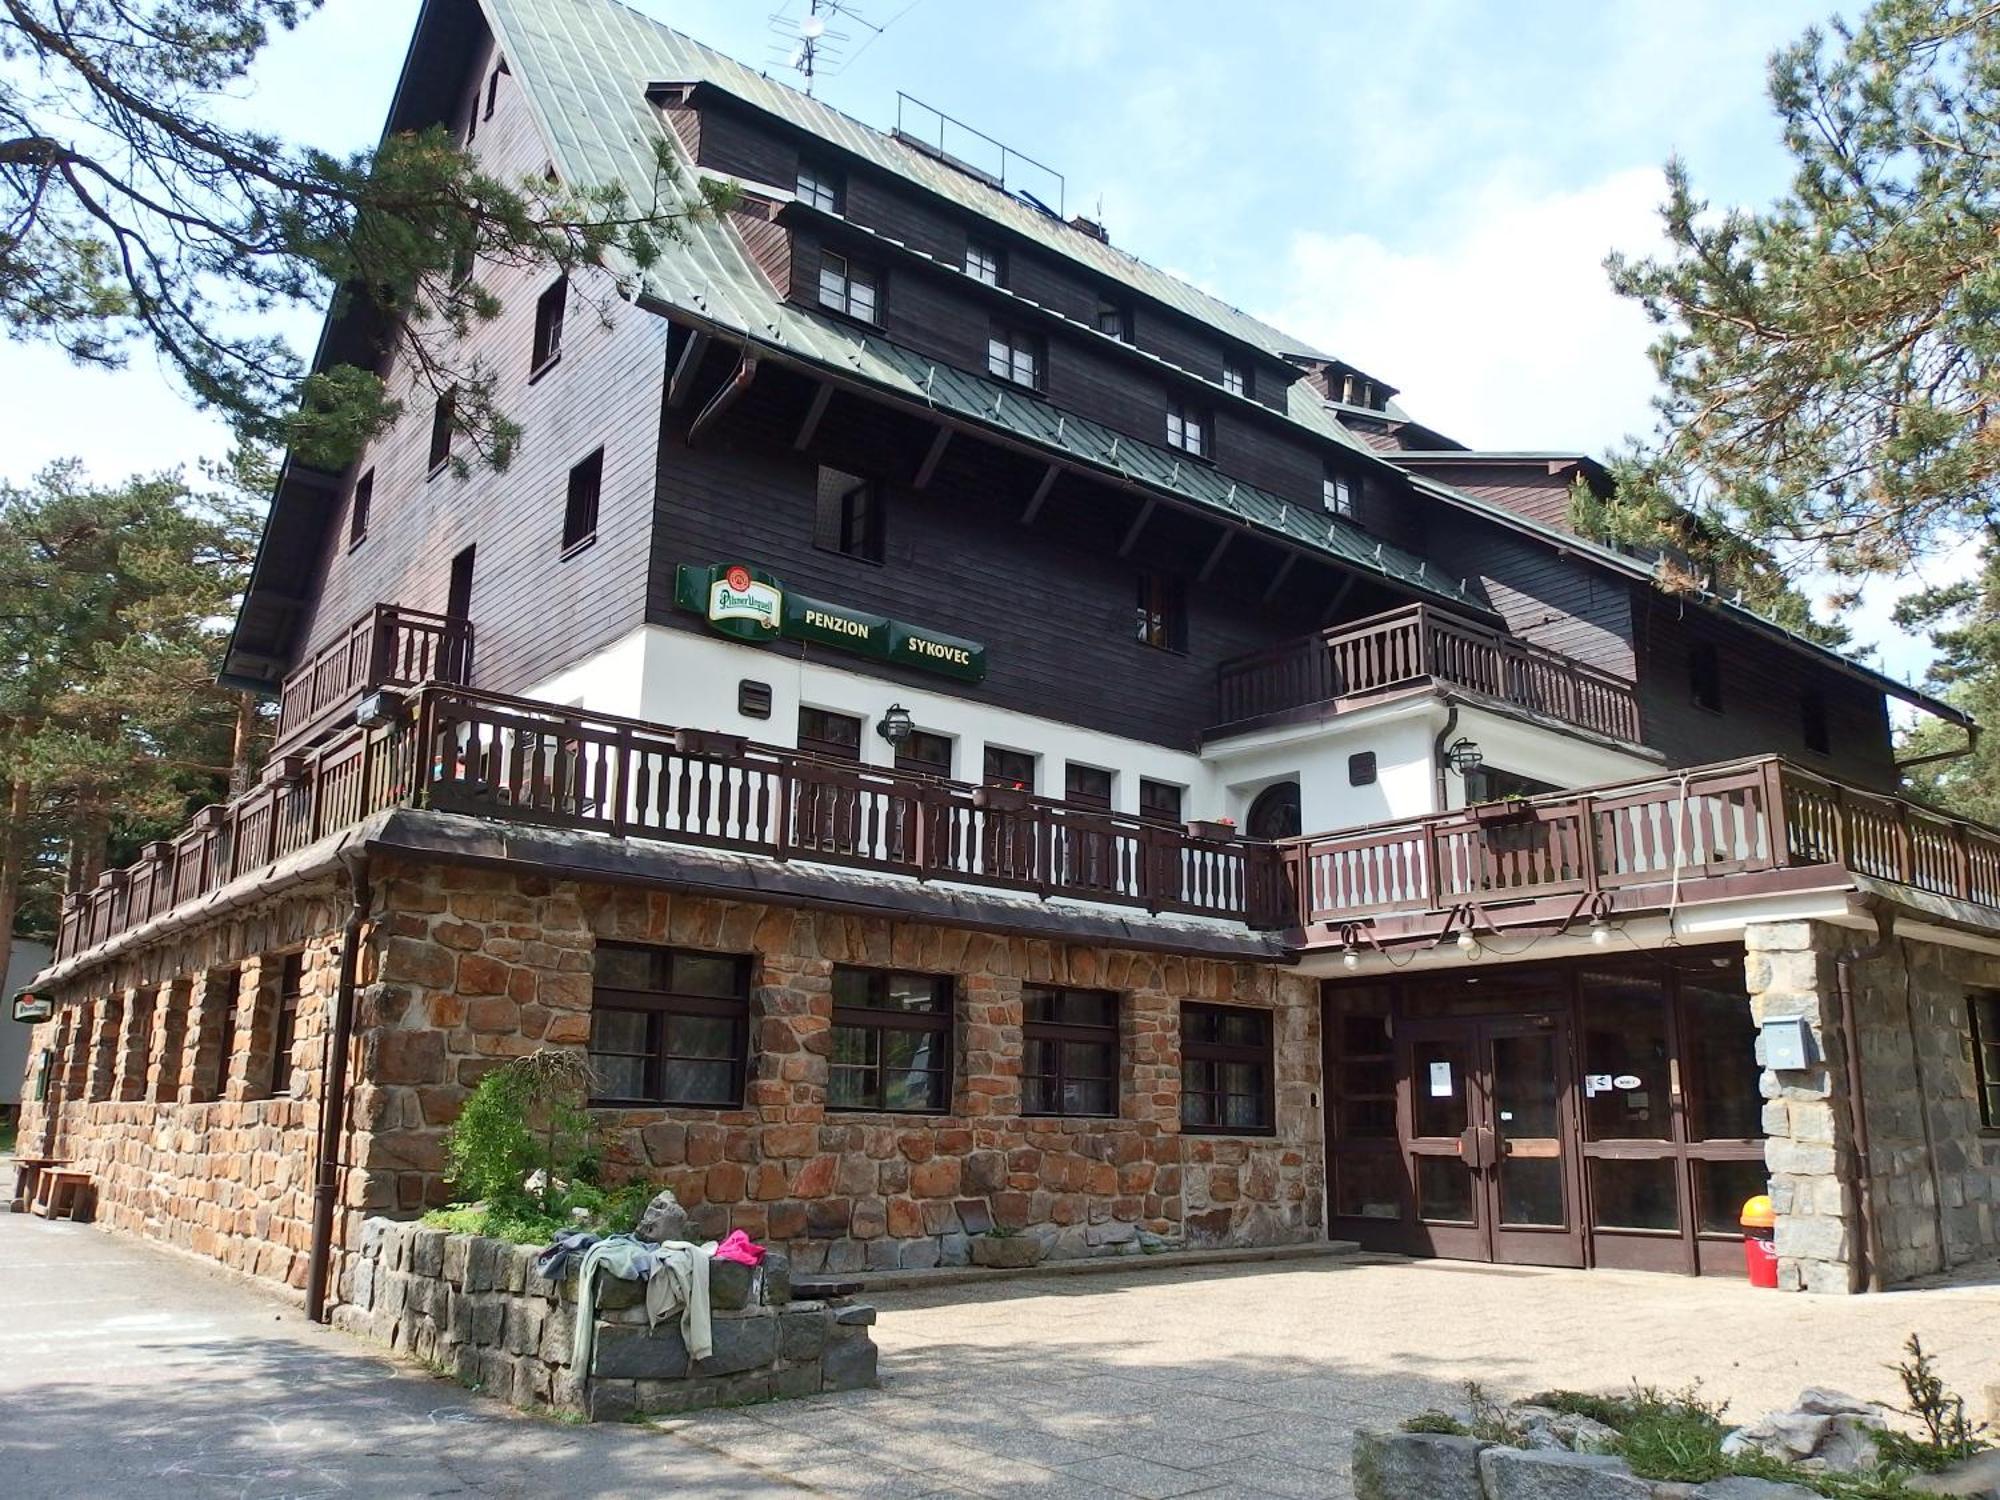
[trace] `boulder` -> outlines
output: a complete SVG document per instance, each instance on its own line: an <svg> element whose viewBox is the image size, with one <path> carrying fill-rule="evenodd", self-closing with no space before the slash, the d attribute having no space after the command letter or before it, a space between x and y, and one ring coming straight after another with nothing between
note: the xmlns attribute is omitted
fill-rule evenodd
<svg viewBox="0 0 2000 1500"><path fill-rule="evenodd" d="M1533 1405L1521 1405L1509 1409L1506 1420L1525 1448L1543 1451L1566 1450L1587 1453L1608 1453L1617 1450L1619 1436L1615 1429L1590 1417Z"/></svg>
<svg viewBox="0 0 2000 1500"><path fill-rule="evenodd" d="M1613 1456L1555 1451L1532 1451L1503 1447L1488 1447L1479 1453L1478 1462L1487 1500L1654 1500L1655 1491L1651 1482L1634 1475L1624 1461Z"/></svg>
<svg viewBox="0 0 2000 1500"><path fill-rule="evenodd" d="M1809 1388L1801 1393L1793 1409L1768 1413L1746 1426L1731 1432L1723 1439L1722 1450L1728 1456L1756 1453L1816 1471L1850 1473L1875 1466L1878 1455L1874 1434L1886 1425L1887 1415L1880 1407L1826 1388Z"/></svg>
<svg viewBox="0 0 2000 1500"><path fill-rule="evenodd" d="M1694 1500L1823 1500L1816 1492L1800 1486L1741 1476L1727 1476L1701 1485L1693 1491Z"/></svg>
<svg viewBox="0 0 2000 1500"><path fill-rule="evenodd" d="M1390 1433L1361 1430L1355 1433L1352 1450L1352 1477L1357 1500L1402 1500L1420 1496L1427 1500L1483 1500L1479 1472L1479 1453L1488 1445L1475 1438L1442 1434Z"/></svg>
<svg viewBox="0 0 2000 1500"><path fill-rule="evenodd" d="M1919 1493L1951 1496L1974 1497L1978 1500L2000 1500L2000 1451L1991 1451L1975 1456L1938 1473L1920 1476L1906 1481L1908 1488Z"/></svg>
<svg viewBox="0 0 2000 1500"><path fill-rule="evenodd" d="M670 1241L690 1241L693 1237L689 1215L671 1189L664 1189L651 1200L633 1232L634 1238L654 1244Z"/></svg>

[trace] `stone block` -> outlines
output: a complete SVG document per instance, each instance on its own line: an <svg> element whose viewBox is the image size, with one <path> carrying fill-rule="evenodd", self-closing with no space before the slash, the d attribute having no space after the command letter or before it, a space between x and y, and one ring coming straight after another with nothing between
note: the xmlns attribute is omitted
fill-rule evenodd
<svg viewBox="0 0 2000 1500"><path fill-rule="evenodd" d="M677 1325L667 1321L655 1329L608 1326L599 1328L594 1349L591 1374L596 1380L677 1379L688 1375L691 1362Z"/></svg>
<svg viewBox="0 0 2000 1500"><path fill-rule="evenodd" d="M763 1368L775 1362L778 1352L778 1318L769 1314L717 1319L712 1322L712 1354L694 1364L695 1373L704 1376L730 1375Z"/></svg>
<svg viewBox="0 0 2000 1500"><path fill-rule="evenodd" d="M469 1292L486 1292L495 1287L495 1268L499 1252L507 1248L502 1242L483 1237L473 1237L466 1245L463 1276L463 1286Z"/></svg>
<svg viewBox="0 0 2000 1500"><path fill-rule="evenodd" d="M824 1313L817 1311L796 1311L783 1314L779 1320L779 1354L782 1359L793 1362L816 1359L826 1344L828 1319Z"/></svg>
<svg viewBox="0 0 2000 1500"><path fill-rule="evenodd" d="M1613 1456L1489 1447L1478 1453L1478 1465L1487 1500L1656 1500L1653 1484L1633 1474L1623 1460Z"/></svg>
<svg viewBox="0 0 2000 1500"><path fill-rule="evenodd" d="M444 1249L447 1236L443 1230L426 1226L418 1228L411 1236L411 1267L418 1276L433 1278L442 1276Z"/></svg>
<svg viewBox="0 0 2000 1500"><path fill-rule="evenodd" d="M589 1383L585 1411L592 1422L621 1421L640 1412L638 1391L634 1382L627 1380L593 1380Z"/></svg>
<svg viewBox="0 0 2000 1500"><path fill-rule="evenodd" d="M877 1321L877 1311L872 1305L862 1304L854 1304L834 1309L833 1322L841 1327L862 1327L875 1325Z"/></svg>
<svg viewBox="0 0 2000 1500"><path fill-rule="evenodd" d="M1483 1500L1477 1456L1488 1445L1475 1438L1435 1434L1390 1433L1361 1430L1354 1434L1351 1461L1355 1500Z"/></svg>
<svg viewBox="0 0 2000 1500"><path fill-rule="evenodd" d="M782 1305L792 1301L791 1282L791 1262L789 1256L779 1251L767 1251L760 1268L762 1301L770 1305Z"/></svg>
<svg viewBox="0 0 2000 1500"><path fill-rule="evenodd" d="M572 1309L566 1306L558 1306L551 1310L544 1323L539 1353L542 1360L555 1365L568 1365L573 1351L574 1322Z"/></svg>
<svg viewBox="0 0 2000 1500"><path fill-rule="evenodd" d="M462 1288L465 1283L467 1265L473 1237L465 1234L450 1234L445 1240L443 1252L442 1277L453 1286Z"/></svg>
<svg viewBox="0 0 2000 1500"><path fill-rule="evenodd" d="M828 1392L877 1387L879 1383L876 1346L864 1337L839 1340L828 1345L821 1359L822 1389Z"/></svg>
<svg viewBox="0 0 2000 1500"><path fill-rule="evenodd" d="M471 1308L471 1341L482 1347L498 1347L502 1341L508 1299L502 1294L468 1294L467 1300Z"/></svg>
<svg viewBox="0 0 2000 1500"><path fill-rule="evenodd" d="M1696 1486L1693 1500L1819 1500L1819 1492L1797 1484L1780 1484L1770 1479L1749 1479L1740 1474L1732 1474L1723 1479L1711 1479L1707 1484Z"/></svg>
<svg viewBox="0 0 2000 1500"><path fill-rule="evenodd" d="M736 1261L721 1259L711 1259L709 1267L709 1291L711 1308L716 1311L737 1311L753 1305L754 1279L753 1268Z"/></svg>
<svg viewBox="0 0 2000 1500"><path fill-rule="evenodd" d="M821 1389L821 1369L817 1359L809 1359L802 1362L789 1365L773 1373L770 1379L770 1391L773 1398L792 1399L818 1394Z"/></svg>

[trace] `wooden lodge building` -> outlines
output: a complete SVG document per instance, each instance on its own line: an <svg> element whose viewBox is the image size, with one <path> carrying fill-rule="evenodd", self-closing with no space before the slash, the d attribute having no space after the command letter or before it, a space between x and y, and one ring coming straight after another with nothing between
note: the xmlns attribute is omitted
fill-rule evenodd
<svg viewBox="0 0 2000 1500"><path fill-rule="evenodd" d="M1569 486L1608 480L1581 455L1473 452L1406 416L1391 386L1121 252L1104 232L913 136L874 130L609 0L427 0L388 126L453 128L497 171L675 201L712 176L741 191L643 274L616 266L567 282L525 267L480 267L506 311L470 336L526 437L505 473L453 465L453 414L378 327L333 321L323 358L380 362L407 414L342 474L286 465L225 672L280 699L279 738L262 783L66 903L55 962L40 978L21 1150L90 1174L100 1219L331 1299L364 1214L415 1214L446 1200L441 1132L484 1069L547 1045L591 1054L609 1173L672 1185L704 1230L784 1243L807 1272L958 1264L993 1225L1040 1237L1053 1257L1326 1240L1478 1260L1741 1275L1739 1205L1770 1191L1784 1285L1858 1290L2000 1252L2000 835L1903 801L1886 699L1974 727L1953 709L1567 528Z"/></svg>

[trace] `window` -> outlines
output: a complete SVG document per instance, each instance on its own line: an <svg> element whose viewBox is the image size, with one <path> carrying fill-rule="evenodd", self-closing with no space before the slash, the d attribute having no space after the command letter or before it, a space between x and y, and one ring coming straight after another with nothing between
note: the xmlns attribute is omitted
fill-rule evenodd
<svg viewBox="0 0 2000 1500"><path fill-rule="evenodd" d="M1183 820L1183 805L1184 789L1180 786L1142 778L1139 793L1140 815L1149 820L1179 826Z"/></svg>
<svg viewBox="0 0 2000 1500"><path fill-rule="evenodd" d="M209 993L208 1003L219 1012L216 1023L218 1052L213 1074L213 1088L204 1096L209 1102L226 1098L237 1040L237 1009L240 997L240 970L232 967L213 971L208 975Z"/></svg>
<svg viewBox="0 0 2000 1500"><path fill-rule="evenodd" d="M952 1011L949 979L927 975L836 966L832 978L834 1008L828 1096L829 1108L944 1113L949 1106Z"/></svg>
<svg viewBox="0 0 2000 1500"><path fill-rule="evenodd" d="M596 539L604 451L600 448L571 468L569 476L561 547L565 554Z"/></svg>
<svg viewBox="0 0 2000 1500"><path fill-rule="evenodd" d="M843 185L839 174L825 165L803 160L799 166L796 184L796 196L811 207L829 213L841 213Z"/></svg>
<svg viewBox="0 0 2000 1500"><path fill-rule="evenodd" d="M1323 473L1322 490L1322 506L1328 513L1349 518L1355 516L1355 482L1347 475L1328 469Z"/></svg>
<svg viewBox="0 0 2000 1500"><path fill-rule="evenodd" d="M1091 811L1108 813L1112 811L1113 773L1107 770L1071 762L1065 765L1065 800L1069 805Z"/></svg>
<svg viewBox="0 0 2000 1500"><path fill-rule="evenodd" d="M984 749L983 778L985 785L1033 791L1036 777L1036 757L1030 753L989 745Z"/></svg>
<svg viewBox="0 0 2000 1500"><path fill-rule="evenodd" d="M945 735L915 729L896 749L894 767L898 772L947 778L952 774L953 741Z"/></svg>
<svg viewBox="0 0 2000 1500"><path fill-rule="evenodd" d="M1982 991L1968 996L1968 1012L1972 1043L1975 1087L1978 1096L1980 1124L1986 1130L2000 1130L2000 992Z"/></svg>
<svg viewBox="0 0 2000 1500"><path fill-rule="evenodd" d="M1182 1123L1184 1130L1200 1133L1272 1134L1275 1128L1271 1013L1238 1007L1186 1004L1182 1005Z"/></svg>
<svg viewBox="0 0 2000 1500"><path fill-rule="evenodd" d="M839 760L857 762L861 759L860 749L863 724L859 717L811 707L801 707L799 711L798 744L801 751Z"/></svg>
<svg viewBox="0 0 2000 1500"><path fill-rule="evenodd" d="M1249 397L1252 393L1250 377L1247 368L1226 360L1223 365L1221 382L1224 389L1231 394L1242 397Z"/></svg>
<svg viewBox="0 0 2000 1500"><path fill-rule="evenodd" d="M473 588L476 547L468 547L453 556L447 594L446 615L453 619L468 619ZM463 661L456 665L462 670ZM452 678L457 681L464 679Z"/></svg>
<svg viewBox="0 0 2000 1500"><path fill-rule="evenodd" d="M989 285L998 286L1003 285L1003 265L1002 254L997 247L974 240L968 242L964 264L965 272L975 279Z"/></svg>
<svg viewBox="0 0 2000 1500"><path fill-rule="evenodd" d="M450 461L455 417L456 387L452 387L439 394L434 409L429 448L429 472L433 477Z"/></svg>
<svg viewBox="0 0 2000 1500"><path fill-rule="evenodd" d="M1830 734L1825 696L1817 689L1806 689L1801 700L1801 733L1804 746L1808 752L1818 755L1830 755Z"/></svg>
<svg viewBox="0 0 2000 1500"><path fill-rule="evenodd" d="M1696 706L1714 712L1722 711L1722 698L1719 657L1716 647L1711 643L1699 642L1692 644L1689 651L1690 697Z"/></svg>
<svg viewBox="0 0 2000 1500"><path fill-rule="evenodd" d="M281 964L272 1038L272 1052L268 1091L273 1096L290 1093L293 1065L292 1053L297 1031L297 1020L303 984L303 953L294 953L284 957Z"/></svg>
<svg viewBox="0 0 2000 1500"><path fill-rule="evenodd" d="M491 74L487 84L483 118L490 121L494 115L497 99L497 94L501 76L509 70L503 61Z"/></svg>
<svg viewBox="0 0 2000 1500"><path fill-rule="evenodd" d="M531 364L531 375L540 373L560 357L567 298L567 280L563 278L558 280L541 294L536 305Z"/></svg>
<svg viewBox="0 0 2000 1500"><path fill-rule="evenodd" d="M592 1102L734 1107L742 1100L746 1053L750 962L744 957L683 950L600 943L596 950L589 1052L597 1086Z"/></svg>
<svg viewBox="0 0 2000 1500"><path fill-rule="evenodd" d="M845 257L822 251L819 282L819 298L821 306L871 324L877 321L877 282L872 272L852 264Z"/></svg>
<svg viewBox="0 0 2000 1500"><path fill-rule="evenodd" d="M1268 785L1253 800L1246 814L1244 831L1251 839L1274 840L1298 837L1302 832L1302 803L1300 785L1294 779Z"/></svg>
<svg viewBox="0 0 2000 1500"><path fill-rule="evenodd" d="M1118 996L1111 992L1027 986L1023 991L1023 1046L1022 1111L1030 1115L1113 1117L1118 1114Z"/></svg>
<svg viewBox="0 0 2000 1500"><path fill-rule="evenodd" d="M996 324L990 332L988 360L990 373L1004 380L1032 389L1040 389L1043 369L1042 345L1039 339L1018 329Z"/></svg>
<svg viewBox="0 0 2000 1500"><path fill-rule="evenodd" d="M885 517L881 496L875 485L860 477L824 466L818 470L816 502L815 545L819 548L878 564L884 559Z"/></svg>
<svg viewBox="0 0 2000 1500"><path fill-rule="evenodd" d="M1207 455L1209 449L1207 420L1204 414L1174 401L1167 406L1166 432L1168 445L1198 457Z"/></svg>
<svg viewBox="0 0 2000 1500"><path fill-rule="evenodd" d="M1133 341L1131 312L1128 305L1106 298L1100 298L1095 316L1094 325L1099 332L1128 343Z"/></svg>
<svg viewBox="0 0 2000 1500"><path fill-rule="evenodd" d="M1184 593L1180 580L1156 574L1142 574L1138 580L1137 639L1147 646L1178 652L1186 650L1186 634Z"/></svg>
<svg viewBox="0 0 2000 1500"><path fill-rule="evenodd" d="M374 473L372 468L357 478L351 498L349 543L350 547L360 544L366 537L369 529Z"/></svg>
<svg viewBox="0 0 2000 1500"><path fill-rule="evenodd" d="M1496 767L1483 765L1464 774L1465 795L1468 803L1497 801L1513 798L1528 798L1560 790L1557 785Z"/></svg>

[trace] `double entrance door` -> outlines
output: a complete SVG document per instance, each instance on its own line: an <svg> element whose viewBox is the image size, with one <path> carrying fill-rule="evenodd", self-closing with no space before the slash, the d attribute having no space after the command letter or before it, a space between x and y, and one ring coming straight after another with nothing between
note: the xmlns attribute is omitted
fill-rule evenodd
<svg viewBox="0 0 2000 1500"><path fill-rule="evenodd" d="M1429 1254L1452 1258L1556 1266L1584 1265L1575 1142L1578 1138L1567 1020L1560 1013L1406 1020L1399 1026L1403 1076L1409 1080L1409 1125L1406 1140L1418 1235Z"/></svg>

